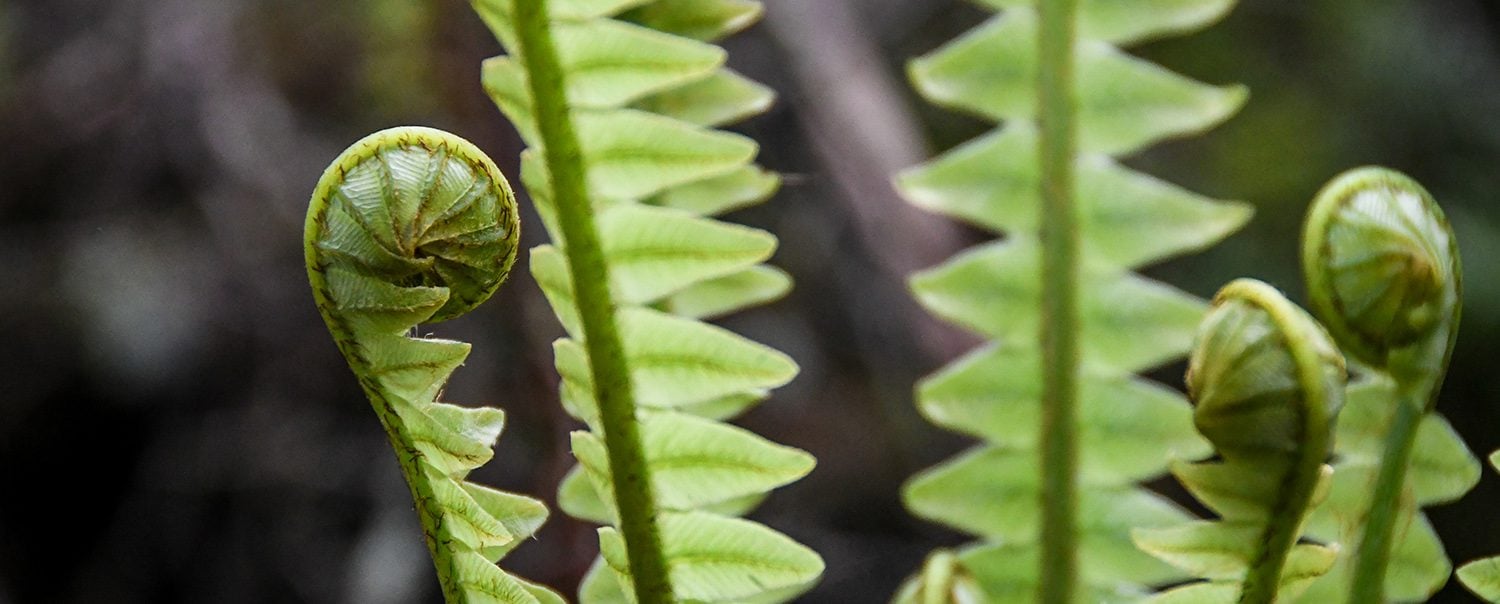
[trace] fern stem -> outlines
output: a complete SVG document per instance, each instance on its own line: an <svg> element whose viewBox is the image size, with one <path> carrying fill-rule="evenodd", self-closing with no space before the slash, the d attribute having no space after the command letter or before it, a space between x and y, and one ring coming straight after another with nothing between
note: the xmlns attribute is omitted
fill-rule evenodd
<svg viewBox="0 0 1500 604"><path fill-rule="evenodd" d="M1078 308L1078 218L1074 203L1074 162L1076 139L1074 81L1076 0L1039 0L1039 109L1042 213L1041 226L1042 259L1041 264L1043 321L1041 328L1043 379L1041 437L1041 512L1039 601L1047 604L1072 602L1076 574L1077 438Z"/></svg>
<svg viewBox="0 0 1500 604"><path fill-rule="evenodd" d="M566 102L564 76L549 27L547 0L518 0L514 1L516 30L529 82L545 163L551 177L558 221L571 274L571 280L586 346L614 488L614 496L637 601L641 604L665 604L673 598L657 520L657 510L641 438L631 380L614 314L615 305L608 285L608 271L588 197L581 148Z"/></svg>
<svg viewBox="0 0 1500 604"><path fill-rule="evenodd" d="M1427 397L1411 396L1411 390L1398 382L1398 398L1395 412L1387 431L1370 507L1365 519L1364 531L1354 555L1351 592L1348 602L1383 602L1385 580L1393 543L1394 526L1399 515L1406 476Z"/></svg>
<svg viewBox="0 0 1500 604"><path fill-rule="evenodd" d="M1297 439L1298 448L1267 517L1267 524L1245 579L1239 602L1243 604L1273 604L1277 600L1287 559L1299 538L1304 520L1310 508L1322 474L1322 468L1331 448L1332 432L1330 410L1342 407L1343 365L1339 367L1340 378L1333 387L1339 391L1330 393L1323 368L1327 360L1320 358L1314 342L1326 337L1322 333L1304 328L1312 322L1304 323L1296 319L1295 307L1276 294L1274 298L1265 291L1251 290L1247 295L1269 314L1281 329L1294 363L1301 393L1295 410L1298 414L1301 433Z"/></svg>
<svg viewBox="0 0 1500 604"><path fill-rule="evenodd" d="M1252 566L1247 572L1239 604L1274 604L1282 587L1282 576L1286 562L1300 535L1303 520L1312 503L1313 495L1321 475L1320 469L1329 449L1328 417L1321 418L1321 426L1315 429L1303 426L1309 442L1302 443L1296 464L1288 470L1288 481L1282 485L1280 498L1270 512L1267 526L1258 545L1260 552L1252 561ZM1302 413L1308 413L1312 405L1324 405L1322 400L1309 403ZM1305 417L1304 424L1313 423ZM1321 439L1316 444L1312 439Z"/></svg>
<svg viewBox="0 0 1500 604"><path fill-rule="evenodd" d="M443 519L439 510L435 509L437 497L418 460L416 444L406 435L408 431L394 411L389 410L391 403L373 387L365 386L365 392L373 403L386 409L378 409L381 423L393 447L403 476L410 477L407 482L419 518L423 529L424 541L432 558L439 581L440 590L446 603L466 604L469 600L458 581L452 550L440 542L442 536L439 531Z"/></svg>

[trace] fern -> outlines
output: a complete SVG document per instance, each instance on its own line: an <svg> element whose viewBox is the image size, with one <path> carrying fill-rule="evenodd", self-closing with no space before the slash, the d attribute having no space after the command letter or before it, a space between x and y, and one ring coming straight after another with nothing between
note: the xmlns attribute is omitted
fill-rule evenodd
<svg viewBox="0 0 1500 604"><path fill-rule="evenodd" d="M1218 459L1191 464L1173 463L1173 474L1199 499L1221 516L1219 521L1199 521L1166 529L1138 529L1134 535L1140 548L1208 580L1184 585L1156 595L1151 602L1233 602L1265 604L1292 597L1333 565L1337 549L1298 542L1304 520L1321 492L1325 494L1332 469L1322 463L1330 453L1335 417L1343 402L1346 375L1343 357L1319 324L1269 286L1254 280L1239 280L1221 290L1201 328L1189 363L1188 389L1195 402L1194 424L1215 447Z"/></svg>
<svg viewBox="0 0 1500 604"><path fill-rule="evenodd" d="M814 467L811 456L719 421L743 412L794 376L798 368L785 354L700 321L780 297L791 285L785 272L760 264L771 256L777 241L769 233L715 220L711 216L764 200L778 188L778 178L751 164L758 147L745 137L711 129L759 112L771 103L771 91L723 67L726 53L710 42L755 22L761 5L743 0L474 0L474 6L510 54L485 61L484 87L532 148L523 155L522 176L554 243L533 249L531 269L569 335L554 344L564 407L590 429L573 433L573 451L580 464L562 482L558 503L568 514L599 523L601 555L580 588L583 602L772 602L790 599L813 585L824 565L814 552L759 524L732 517L750 511L770 490L798 479Z"/></svg>
<svg viewBox="0 0 1500 604"><path fill-rule="evenodd" d="M451 603L561 604L562 599L547 589L522 581L497 568L494 563L540 527L548 513L540 502L466 481L464 476L488 460L505 421L499 409L461 407L436 401L450 375L468 356L469 344L408 336L418 324L446 320L465 313L488 298L509 274L519 239L515 201L508 184L488 157L468 142L441 131L407 126L376 133L352 145L327 169L314 192L308 212L304 240L308 275L319 311L384 426L412 494L445 599Z"/></svg>
<svg viewBox="0 0 1500 604"><path fill-rule="evenodd" d="M1457 570L1457 575L1464 586L1480 597L1489 602L1500 602L1500 556L1494 556L1468 562ZM1491 466L1500 469L1500 450L1491 454L1489 458Z"/></svg>
<svg viewBox="0 0 1500 604"><path fill-rule="evenodd" d="M1215 202L1124 167L1113 160L1162 139L1205 130L1234 114L1247 95L1241 87L1207 87L1126 54L1112 46L1204 27L1229 10L1230 0L1154 0L1145 2L984 0L979 4L1002 12L970 32L911 64L909 73L918 91L935 103L1005 124L998 129L898 176L897 187L912 203L1003 235L1005 239L975 248L912 278L913 291L927 309L992 341L918 384L921 413L938 425L983 439L983 445L915 477L905 488L905 501L914 514L981 537L981 542L929 560L929 569L903 587L899 601L941 601L961 586L981 590L985 600L1112 601L1139 596L1151 584L1187 578L1181 573L1133 548L1131 528L1169 526L1187 519L1182 510L1134 483L1163 473L1169 456L1198 457L1210 451L1189 425L1190 408L1179 394L1134 375L1184 354L1206 306L1200 299L1131 273L1134 268L1210 245L1242 226L1251 213L1244 204Z"/></svg>
<svg viewBox="0 0 1500 604"><path fill-rule="evenodd" d="M1313 584L1301 601L1312 603L1336 602L1420 601L1434 594L1446 581L1452 569L1438 536L1418 508L1459 498L1477 483L1481 467L1450 425L1433 409L1457 332L1461 294L1458 247L1441 209L1420 185L1404 175L1380 168L1361 168L1342 175L1322 189L1310 210L1303 238L1303 264L1314 309L1351 361L1361 362L1363 379L1349 387L1347 404L1336 429L1335 472L1328 501L1312 515L1307 531L1316 539L1341 541L1346 547L1332 573Z"/></svg>

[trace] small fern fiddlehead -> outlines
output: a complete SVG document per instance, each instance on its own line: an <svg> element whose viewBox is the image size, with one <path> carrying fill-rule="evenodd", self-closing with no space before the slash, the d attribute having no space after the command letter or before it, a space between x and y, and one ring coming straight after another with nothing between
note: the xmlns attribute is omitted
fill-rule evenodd
<svg viewBox="0 0 1500 604"><path fill-rule="evenodd" d="M1200 327L1189 363L1188 391L1195 403L1194 424L1215 448L1220 459L1195 463L1174 463L1173 473L1194 495L1221 516L1218 521L1197 521L1180 527L1136 530L1135 539L1142 549L1206 579L1155 595L1152 602L1233 602L1265 604L1292 597L1335 563L1335 550L1319 545L1297 543L1307 515L1332 471L1324 462L1331 449L1335 418L1344 400L1345 361L1323 328L1269 285L1253 280L1238 280L1221 290Z"/></svg>
<svg viewBox="0 0 1500 604"><path fill-rule="evenodd" d="M465 481L466 474L488 461L505 420L499 409L462 407L436 401L448 379L469 354L469 344L408 336L418 324L445 320L464 314L488 298L504 281L514 261L519 237L515 200L509 186L489 158L470 143L443 131L405 126L375 133L349 147L325 172L313 194L307 216L304 241L307 271L318 309L385 428L411 491L445 599L451 603L561 604L562 600L548 589L514 578L494 563L540 527L548 512L539 501Z"/></svg>
<svg viewBox="0 0 1500 604"><path fill-rule="evenodd" d="M1133 273L1141 266L1211 245L1243 225L1251 212L1242 204L1215 202L1122 166L1115 160L1163 139L1205 130L1234 114L1246 97L1242 87L1208 87L1131 56L1115 46L1207 26L1228 11L1232 0L1112 2L1065 0L976 0L999 15L909 66L913 84L927 99L1004 126L896 177L897 187L911 202L1005 236L913 277L912 289L927 309L992 341L921 382L917 394L920 411L935 424L984 440L982 446L913 478L903 493L912 513L983 538L980 543L928 562L952 565L953 572L924 571L897 596L903 603L948 589L926 584L929 577L965 577L991 601L1118 601L1143 594L1147 585L1186 578L1181 572L1135 549L1129 534L1134 527L1171 525L1187 520L1182 510L1134 483L1162 473L1170 456L1195 457L1209 450L1191 428L1189 404L1176 393L1135 375L1186 353L1206 305L1202 301Z"/></svg>
<svg viewBox="0 0 1500 604"><path fill-rule="evenodd" d="M1314 514L1308 529L1315 538L1347 544L1337 568L1308 591L1305 602L1330 602L1346 594L1348 602L1408 601L1425 599L1445 583L1452 569L1438 538L1418 508L1456 499L1478 482L1479 464L1446 421L1433 411L1457 331L1461 292L1459 254L1452 230L1431 195L1410 178L1383 168L1358 168L1336 178L1320 192L1309 211L1303 237L1303 266L1314 310L1346 353L1363 366L1365 378L1349 387L1348 404L1337 428L1336 470L1329 501Z"/></svg>
<svg viewBox="0 0 1500 604"><path fill-rule="evenodd" d="M1458 248L1451 229L1437 204L1418 183L1399 173L1380 168L1361 168L1337 177L1316 197L1305 226L1303 264L1313 304L1343 348L1367 365L1391 374L1401 382L1421 382L1418 410L1428 410L1442 381L1458 327L1461 287Z"/></svg>
<svg viewBox="0 0 1500 604"><path fill-rule="evenodd" d="M777 298L791 287L787 274L763 264L777 244L771 234L710 218L764 200L778 188L779 179L750 163L758 149L751 139L712 129L762 111L771 102L771 91L724 67L725 51L710 43L756 21L761 4L743 0L473 0L473 5L510 54L485 61L483 85L532 148L523 154L522 178L554 243L533 249L530 267L569 336L555 343L563 406L590 429L573 433L573 451L579 463L559 488L559 506L573 516L599 523L601 555L579 589L583 602L776 602L793 598L815 582L824 565L814 552L763 525L735 518L753 509L770 490L798 479L813 468L811 456L719 421L751 407L796 374L796 365L780 352L700 321Z"/></svg>

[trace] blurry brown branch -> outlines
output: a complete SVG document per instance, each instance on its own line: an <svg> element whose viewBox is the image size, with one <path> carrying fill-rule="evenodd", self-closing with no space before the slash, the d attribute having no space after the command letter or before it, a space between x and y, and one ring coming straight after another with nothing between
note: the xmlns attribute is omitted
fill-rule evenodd
<svg viewBox="0 0 1500 604"><path fill-rule="evenodd" d="M767 22L783 50L804 94L791 100L806 118L800 121L851 209L862 236L882 267L900 276L933 264L957 249L961 240L958 230L950 222L902 202L889 183L894 172L923 160L925 144L905 98L848 0L778 0L767 10Z"/></svg>
<svg viewBox="0 0 1500 604"><path fill-rule="evenodd" d="M849 0L779 0L768 4L767 23L784 52L803 93L790 99L803 117L799 122L835 185L866 251L887 275L900 280L949 256L963 244L962 232L951 222L919 210L900 199L891 184L891 175L924 159L925 145L904 94ZM951 357L967 345L964 339L910 305L912 317L904 317L923 348L935 358Z"/></svg>

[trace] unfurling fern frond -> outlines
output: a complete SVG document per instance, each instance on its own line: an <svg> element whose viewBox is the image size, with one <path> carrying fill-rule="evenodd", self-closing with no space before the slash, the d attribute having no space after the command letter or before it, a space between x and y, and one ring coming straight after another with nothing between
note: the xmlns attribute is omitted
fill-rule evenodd
<svg viewBox="0 0 1500 604"><path fill-rule="evenodd" d="M1337 177L1320 192L1309 211L1303 237L1303 266L1313 308L1352 362L1359 362L1364 377L1348 388L1347 403L1336 428L1335 472L1328 501L1311 516L1307 532L1318 540L1341 542L1344 548L1333 571L1313 584L1301 600L1309 603L1344 602L1423 601L1446 583L1452 567L1434 530L1418 508L1459 498L1476 484L1482 468L1447 421L1433 411L1457 331L1461 292L1459 256L1456 240L1440 208L1418 182L1383 168L1361 168Z"/></svg>
<svg viewBox="0 0 1500 604"><path fill-rule="evenodd" d="M383 424L412 494L445 599L450 603L561 604L557 594L504 573L494 563L538 529L548 515L545 506L533 499L492 489L465 480L467 473L488 461L505 420L499 409L462 407L436 401L451 374L467 357L470 346L461 342L410 337L413 327L462 315L487 299L506 278L515 258L519 238L516 205L510 187L490 159L470 143L445 132L405 126L376 133L352 145L326 170L311 199L304 237L307 270L319 311Z"/></svg>
<svg viewBox="0 0 1500 604"><path fill-rule="evenodd" d="M935 103L1004 124L1000 128L898 176L896 186L912 203L1005 236L1003 240L971 249L911 280L916 296L931 311L992 341L918 384L919 410L934 423L984 440L979 447L913 478L904 494L913 513L982 538L947 559L953 572L924 572L897 597L903 602L930 601L948 587L929 585L927 577L962 577L989 601L1115 601L1145 594L1147 585L1188 578L1133 547L1131 528L1171 526L1187 519L1185 512L1135 483L1162 474L1170 457L1197 458L1210 450L1191 428L1190 407L1179 393L1134 375L1185 354L1207 305L1197 298L1135 274L1133 269L1211 245L1243 225L1251 213L1243 204L1213 201L1122 166L1115 159L1167 138L1203 131L1232 115L1246 99L1243 88L1203 85L1122 52L1114 45L1205 27L1229 10L1230 0L1161 0L1126 3L1084 0L983 0L978 3L1001 13L909 66L917 90Z"/></svg>
<svg viewBox="0 0 1500 604"><path fill-rule="evenodd" d="M1335 417L1343 403L1346 376L1343 358L1322 327L1273 288L1259 281L1239 280L1222 289L1200 328L1189 366L1188 390L1196 405L1193 423L1215 448L1218 459L1195 463L1173 463L1173 475L1221 518L1215 521L1197 521L1178 527L1136 530L1134 539L1142 549L1203 579L1153 596L1150 602L1267 604L1291 598L1333 565L1337 550L1319 545L1298 543L1305 518L1317 499L1325 494L1331 469L1323 463L1331 448Z"/></svg>
<svg viewBox="0 0 1500 604"><path fill-rule="evenodd" d="M761 11L760 3L741 0L473 0L473 5L510 54L485 61L483 85L532 148L523 155L522 176L554 243L533 249L531 269L569 335L554 344L564 407L590 428L572 435L578 465L560 486L559 505L573 516L607 525L600 532L601 555L580 589L583 602L776 602L790 599L813 585L824 565L813 551L762 525L733 517L752 510L771 490L804 476L814 466L812 457L724 423L794 377L797 365L778 351L700 321L778 298L791 286L787 274L763 264L777 244L769 233L713 219L716 215L764 200L778 188L779 178L751 164L758 148L752 140L712 128L761 112L771 103L771 91L724 67L725 52L710 42L754 23Z"/></svg>

